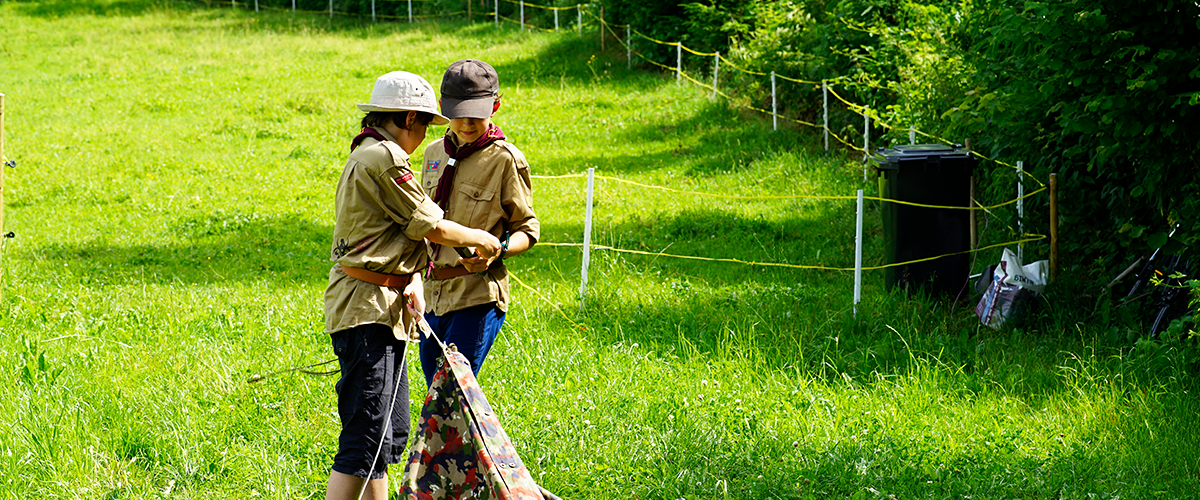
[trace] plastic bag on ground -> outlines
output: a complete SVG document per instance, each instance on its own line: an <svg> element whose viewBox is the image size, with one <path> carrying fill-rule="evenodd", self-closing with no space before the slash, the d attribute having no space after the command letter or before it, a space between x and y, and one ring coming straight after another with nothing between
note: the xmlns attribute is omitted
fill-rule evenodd
<svg viewBox="0 0 1200 500"><path fill-rule="evenodd" d="M1019 322L1032 299L1044 292L1047 281L1049 266L1048 261L1042 260L1023 266L1013 252L1005 248L1000 262L990 270L990 276L985 274L981 281L987 288L982 291L983 296L975 308L975 312L982 324L997 329L1006 323Z"/></svg>

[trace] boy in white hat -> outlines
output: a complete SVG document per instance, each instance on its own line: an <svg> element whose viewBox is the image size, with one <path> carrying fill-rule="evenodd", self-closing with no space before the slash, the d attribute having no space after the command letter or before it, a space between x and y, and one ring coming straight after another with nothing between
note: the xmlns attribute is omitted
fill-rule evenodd
<svg viewBox="0 0 1200 500"><path fill-rule="evenodd" d="M449 219L468 227L484 230L500 239L502 246L498 255L460 259L454 250L431 244L433 268L424 283L425 297L430 310L425 316L436 335L448 344L455 344L477 375L503 323L510 297L508 276L505 260L520 254L535 244L540 234L540 224L533 211L530 167L521 151L508 142L498 126L491 121L501 103L497 72L486 62L470 59L454 62L445 72L441 85L441 111L449 120L449 129L444 137L431 143L425 150L422 183ZM421 345L421 361L427 384L431 382L441 350L427 338Z"/></svg>
<svg viewBox="0 0 1200 500"><path fill-rule="evenodd" d="M387 464L403 462L410 427L407 372L404 357L406 342L416 339L412 319L424 312L423 284L419 272L428 268L427 240L448 246L474 246L483 258L493 258L501 252L500 240L486 231L471 229L443 218L443 210L430 199L414 178L408 156L423 142L428 124L445 124L449 121L437 112L435 94L429 83L418 75L397 70L376 79L370 103L357 106L368 113L362 119L362 131L350 144L351 153L341 175L335 197L335 223L331 256L333 264L324 298L325 327L339 361L341 377L335 386L342 429L327 488L326 499L387 499Z"/></svg>

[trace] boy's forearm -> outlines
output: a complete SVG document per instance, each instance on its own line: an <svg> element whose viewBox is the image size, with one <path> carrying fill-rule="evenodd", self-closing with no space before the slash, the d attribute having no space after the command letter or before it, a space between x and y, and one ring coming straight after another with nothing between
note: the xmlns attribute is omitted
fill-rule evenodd
<svg viewBox="0 0 1200 500"><path fill-rule="evenodd" d="M433 230L426 234L425 238L434 243L455 247L476 247L482 255L492 255L498 252L500 247L498 238L485 231L466 227L452 221L444 219L437 223Z"/></svg>

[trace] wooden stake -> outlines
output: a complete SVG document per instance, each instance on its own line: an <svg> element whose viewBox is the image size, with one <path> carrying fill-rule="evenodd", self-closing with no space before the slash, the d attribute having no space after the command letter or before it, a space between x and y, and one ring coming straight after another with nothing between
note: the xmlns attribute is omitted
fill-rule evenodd
<svg viewBox="0 0 1200 500"><path fill-rule="evenodd" d="M600 40L601 52L603 52L605 47L605 31L604 12L604 8L602 5L600 8Z"/></svg>
<svg viewBox="0 0 1200 500"><path fill-rule="evenodd" d="M472 20L472 3L474 3L470 0L467 0L467 6L468 22L470 23Z"/></svg>
<svg viewBox="0 0 1200 500"><path fill-rule="evenodd" d="M1056 279L1059 267L1058 248L1058 218L1057 195L1057 174L1051 173L1049 177L1050 227L1050 279L1052 282Z"/></svg>

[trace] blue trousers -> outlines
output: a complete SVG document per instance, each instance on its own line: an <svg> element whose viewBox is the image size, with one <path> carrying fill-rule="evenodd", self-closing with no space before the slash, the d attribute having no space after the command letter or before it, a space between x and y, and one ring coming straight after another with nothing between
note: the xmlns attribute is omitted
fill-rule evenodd
<svg viewBox="0 0 1200 500"><path fill-rule="evenodd" d="M494 302L450 312L440 316L428 312L425 317L435 335L447 344L454 344L471 365L473 373L477 376L486 356L496 339L504 321L505 313ZM432 339L422 339L420 346L420 358L427 386L431 384L432 378L438 367L437 359L442 356L442 349Z"/></svg>

